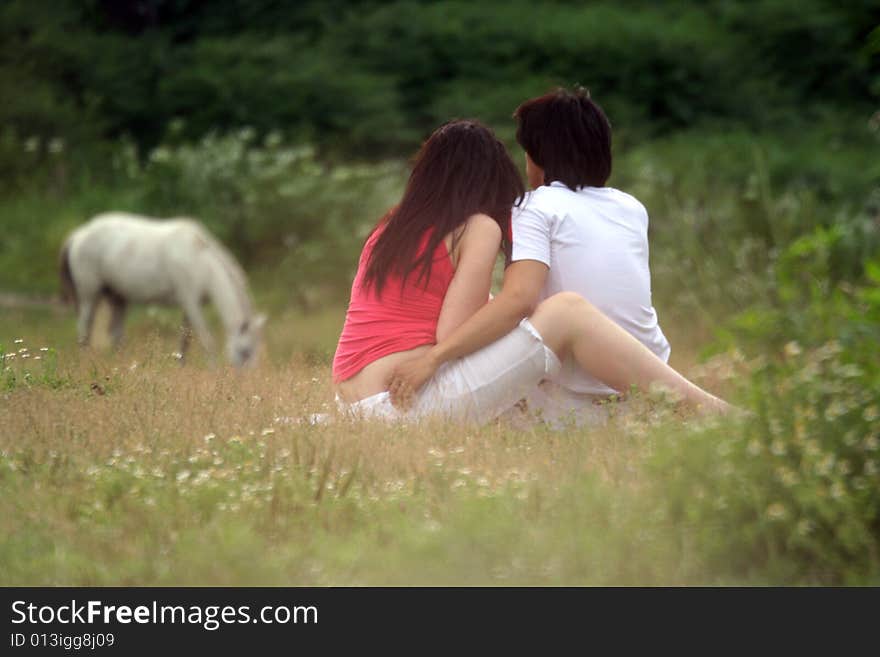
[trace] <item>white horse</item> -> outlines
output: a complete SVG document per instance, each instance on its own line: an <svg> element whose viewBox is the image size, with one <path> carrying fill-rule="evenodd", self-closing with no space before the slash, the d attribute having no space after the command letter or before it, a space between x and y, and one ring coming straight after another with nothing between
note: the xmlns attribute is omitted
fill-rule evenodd
<svg viewBox="0 0 880 657"><path fill-rule="evenodd" d="M117 346L122 338L124 315L128 303L154 303L180 306L184 313L184 327L180 353L184 356L193 330L207 351L214 352L214 341L200 308L209 298L217 310L227 334L226 350L229 361L236 366L248 365L255 357L265 319L264 315L254 313L244 272L230 253L196 221L184 218L157 220L130 214L113 212L99 215L72 232L62 247L60 272L65 296L72 296L78 311L78 340L81 345L89 344L96 305L102 297L109 302L112 310L110 332L112 342Z"/></svg>

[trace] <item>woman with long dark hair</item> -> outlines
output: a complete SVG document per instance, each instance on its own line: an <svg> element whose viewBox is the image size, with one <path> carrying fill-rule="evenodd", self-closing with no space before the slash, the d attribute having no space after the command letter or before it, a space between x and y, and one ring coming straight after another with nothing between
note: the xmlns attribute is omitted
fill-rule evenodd
<svg viewBox="0 0 880 657"><path fill-rule="evenodd" d="M439 415L454 419L488 421L508 409L544 378L552 377L560 369L560 359L570 355L584 370L618 390L660 382L697 405L723 408L724 403L680 376L630 335L574 293L560 293L542 302L512 331L473 353L446 353L417 391L388 390L396 367L428 352L488 302L492 271L500 249L509 260L511 210L525 194L522 181L503 144L486 127L475 121L452 121L438 128L419 150L401 202L384 216L365 243L352 289L351 299L333 365L333 379L341 407L357 414L389 418ZM392 405L392 394L400 407Z"/></svg>

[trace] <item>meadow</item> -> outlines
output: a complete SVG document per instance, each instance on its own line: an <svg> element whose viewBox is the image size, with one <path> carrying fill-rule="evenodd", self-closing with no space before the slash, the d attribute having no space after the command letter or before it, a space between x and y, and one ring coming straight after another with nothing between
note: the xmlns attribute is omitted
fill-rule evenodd
<svg viewBox="0 0 880 657"><path fill-rule="evenodd" d="M639 502L652 441L646 429L674 411L634 411L602 428L564 431L496 425L480 428L428 423L422 426L396 426L334 418L331 423L310 424L312 414L332 412L327 365L307 356L331 350L340 314L278 318L268 338L269 350L291 352L292 359L241 373L206 361L181 367L171 354L176 337L170 317L142 314L134 319L127 347L119 353L71 348L73 319L66 313L28 310L3 314L2 335L15 332L4 371L0 446L3 517L0 580L3 584L84 585L639 584L717 581L678 549L672 526L659 536L656 520L643 521L633 505Z"/></svg>
<svg viewBox="0 0 880 657"><path fill-rule="evenodd" d="M880 38L875 3L824 0L517 2L310 1L108 2L9 0L0 4L0 366L0 585L428 585L880 584ZM520 163L511 112L524 99L572 84L585 84L608 112L614 129L614 168L609 184L636 196L649 210L653 299L677 369L746 411L725 420L692 417L660 390L635 391L630 402L605 404L603 424L558 427L502 421L482 427L354 422L335 416L329 370L360 248L378 218L400 197L409 158L435 126L453 117L475 117L491 125ZM76 347L73 310L58 303L58 248L69 231L95 214L112 210L198 218L232 251L247 271L258 309L269 314L264 352L256 369L236 372L194 349L185 368L176 361L180 313L149 307L131 312L123 346L112 352L100 336L90 350Z"/></svg>
<svg viewBox="0 0 880 657"><path fill-rule="evenodd" d="M868 184L870 145L843 144L846 166L828 167L809 186L810 160L783 139L701 135L646 144L620 154L615 184L639 195L651 212L655 304L673 347L673 364L701 384L750 411L743 417L714 420L688 416L660 391L644 391L626 404L608 403L606 423L595 426L526 426L504 421L479 428L435 423L388 425L335 418L328 369L344 313L344 291L365 229L401 183L402 164L392 162L310 177L301 157L288 160L303 194L324 187L310 211L326 218L313 239L294 242L289 254L249 267L257 305L270 313L265 350L257 369L238 373L196 351L184 368L174 359L180 314L170 309L140 309L132 314L122 349L76 348L73 309L55 304L9 307L0 312L0 343L4 359L0 382L0 583L36 585L311 585L426 584L430 585L877 584L880 571L880 367L876 358L880 320L880 268L876 256L877 219L870 201L854 204L827 190ZM48 195L33 195L4 206L25 235L32 228L9 207L41 207L61 227L75 220L73 209L121 196L144 204L156 188L150 163L122 185L88 190L65 205ZM37 272L21 294L46 299L54 293L54 259L49 247L41 260L21 260ZM161 165L198 169L228 142L162 154ZM221 235L230 216L206 203L211 194L185 182L179 188L218 212L203 215ZM245 218L279 207L268 185L245 207ZM327 259L328 242L339 249L321 276L306 276L301 258ZM333 177L359 184L359 193L334 194ZM263 224L291 230L316 214ZM260 167L237 180L242 187L265 178ZM13 272L19 252L8 248L4 264ZM290 146L257 147L286 156ZM330 414L332 422L313 424L313 414ZM848 163L862 158L866 167L854 174ZM759 164L742 169L742 157Z"/></svg>

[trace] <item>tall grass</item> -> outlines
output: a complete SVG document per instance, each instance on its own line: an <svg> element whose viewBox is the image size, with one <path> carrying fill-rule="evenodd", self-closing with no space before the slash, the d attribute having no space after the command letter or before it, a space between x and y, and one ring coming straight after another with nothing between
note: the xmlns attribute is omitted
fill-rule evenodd
<svg viewBox="0 0 880 657"><path fill-rule="evenodd" d="M828 129L802 136L692 133L640 145L623 141L612 184L642 199L650 212L654 303L673 346L673 363L696 381L742 405L746 415L713 423L683 416L663 398L646 395L613 410L607 424L555 431L496 424L481 428L436 424L386 425L335 418L327 374L362 237L404 181L399 163L351 167L318 161L314 153L241 133L192 145L168 143L141 164L123 149L111 172L55 190L44 181L1 197L0 290L50 295L55 288L55 252L65 232L87 216L113 207L156 214L196 213L232 245L249 270L258 305L270 312L265 353L258 369L238 374L198 352L184 369L176 360L179 312L135 309L121 351L77 350L70 309L3 308L0 322L0 584L877 584L880 576L880 411L877 346L880 342L880 216L876 202L876 143L867 128ZM334 422L312 424L314 414L330 414Z"/></svg>
<svg viewBox="0 0 880 657"><path fill-rule="evenodd" d="M287 330L269 336L269 352L289 349L291 359L264 359L257 369L241 373L202 360L181 368L172 356L174 331L156 318L138 317L128 344L120 353L72 348L72 318L29 310L2 324L5 381L0 397L0 584L197 584L201 585L520 584L733 584L876 583L880 572L877 469L880 419L876 364L850 362L859 352L849 340L812 349L791 343L782 362L727 353L685 373L753 410L744 418L708 421L684 416L661 397L646 396L611 408L607 424L555 431L541 425L525 429L501 422L480 428L434 422L392 425L350 421L334 415L325 353L335 334L296 331L313 323L309 317L288 318ZM332 421L314 423L315 414L328 414ZM332 323L338 311L319 321Z"/></svg>
<svg viewBox="0 0 880 657"><path fill-rule="evenodd" d="M337 417L332 423L309 424L311 414L331 412L326 366L298 362L267 364L245 374L207 365L181 368L169 355L161 334L119 354L62 350L58 365L21 357L39 352L41 325L32 324L6 368L33 372L5 388L0 408L1 582L5 584L191 584L540 583L637 581L647 571L657 581L675 581L676 574L645 555L637 565L614 555L626 529L613 516L613 497L637 484L642 444L625 426L594 433L559 434L540 429L524 432L498 426L476 429L433 423L417 426L352 423ZM47 368L60 385L48 385Z"/></svg>

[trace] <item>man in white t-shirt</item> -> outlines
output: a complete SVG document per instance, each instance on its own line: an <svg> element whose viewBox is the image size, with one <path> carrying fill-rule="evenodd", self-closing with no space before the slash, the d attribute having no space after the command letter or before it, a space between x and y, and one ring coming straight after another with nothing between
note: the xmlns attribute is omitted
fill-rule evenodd
<svg viewBox="0 0 880 657"><path fill-rule="evenodd" d="M549 269L539 297L539 301L561 291L574 291L585 298L665 361L669 358L670 346L659 326L656 312L652 306L647 233L648 217L643 205L631 196L610 187L582 187L573 192L558 180L531 192L526 203L513 217L513 261L532 260L545 264ZM575 392L606 396L615 393L612 389L567 362L556 382Z"/></svg>
<svg viewBox="0 0 880 657"><path fill-rule="evenodd" d="M513 214L513 266L526 267L530 275L541 283L533 304L564 290L579 293L666 362L671 349L660 327L651 299L647 211L635 197L605 185L611 170L611 129L606 116L584 90L573 91L561 90L524 102L514 114L518 124L517 139L525 151L528 179L533 190ZM529 410L538 410L552 421L572 411L583 417L589 416L590 400L607 397L616 391L578 369L571 359L564 361L562 372L528 399Z"/></svg>

